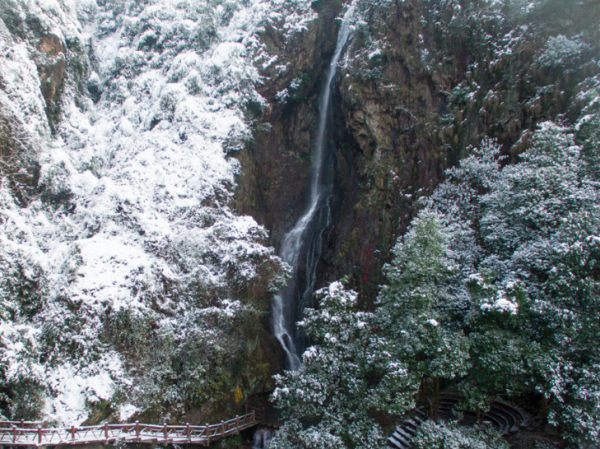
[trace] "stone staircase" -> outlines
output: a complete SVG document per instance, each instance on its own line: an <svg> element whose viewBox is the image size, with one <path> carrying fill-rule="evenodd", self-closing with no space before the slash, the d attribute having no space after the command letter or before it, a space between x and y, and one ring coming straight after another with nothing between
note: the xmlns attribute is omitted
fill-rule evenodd
<svg viewBox="0 0 600 449"><path fill-rule="evenodd" d="M396 449L408 449L410 445L410 441L414 436L419 426L428 419L427 413L424 411L424 407L421 407L414 410L413 416L407 419L397 426L392 434L388 439L388 447Z"/></svg>
<svg viewBox="0 0 600 449"><path fill-rule="evenodd" d="M483 423L494 426L498 431L504 435L508 435L522 430L531 428L533 421L532 417L517 406L501 400L495 400L491 405L489 410L483 415ZM392 434L388 439L388 447L392 449L408 449L411 441L420 425L428 419L428 415L425 407L419 407L412 412L410 417L397 426ZM469 410L459 410L458 405L461 399L460 396L451 394L443 394L440 403L439 413L442 420L444 416L449 416L455 411L463 414L463 421L475 421L476 417L476 412Z"/></svg>

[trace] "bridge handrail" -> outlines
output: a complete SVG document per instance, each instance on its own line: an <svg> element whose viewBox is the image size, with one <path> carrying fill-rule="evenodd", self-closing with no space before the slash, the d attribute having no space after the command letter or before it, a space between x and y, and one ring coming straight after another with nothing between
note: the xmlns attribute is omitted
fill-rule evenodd
<svg viewBox="0 0 600 449"><path fill-rule="evenodd" d="M264 420L264 410L247 407L246 414L216 424L194 425L187 424L183 425L153 424L136 423L106 424L90 426L80 426L44 428L41 422L0 421L0 445L7 444L21 446L41 446L45 445L87 443L110 441L124 439L142 442L146 439L150 442L158 440L163 441L172 441L176 439L179 442L192 441L207 445L212 441L228 436L255 425Z"/></svg>
<svg viewBox="0 0 600 449"><path fill-rule="evenodd" d="M0 420L0 427L8 425L9 426L15 426L19 425L23 427L28 426L33 426L38 427L44 424L40 421L26 421L22 420L20 421L16 421Z"/></svg>

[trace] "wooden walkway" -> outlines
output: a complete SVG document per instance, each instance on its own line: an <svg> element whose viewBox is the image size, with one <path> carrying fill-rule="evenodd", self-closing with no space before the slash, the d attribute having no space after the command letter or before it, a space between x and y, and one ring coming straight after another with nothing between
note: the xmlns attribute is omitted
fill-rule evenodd
<svg viewBox="0 0 600 449"><path fill-rule="evenodd" d="M0 421L0 445L41 447L46 446L118 442L172 444L193 444L207 446L212 442L238 433L261 423L264 419L264 409L248 409L246 414L234 418L217 424L208 424L200 426L192 425L164 425L143 424L138 422L126 424L106 424L94 426L76 426L60 428L42 428L41 423L20 421L21 422Z"/></svg>

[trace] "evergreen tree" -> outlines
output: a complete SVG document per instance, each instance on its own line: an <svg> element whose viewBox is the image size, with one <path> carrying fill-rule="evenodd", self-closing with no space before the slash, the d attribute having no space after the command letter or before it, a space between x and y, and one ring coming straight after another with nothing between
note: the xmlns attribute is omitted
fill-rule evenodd
<svg viewBox="0 0 600 449"><path fill-rule="evenodd" d="M445 223L454 223L448 243L460 265L462 283L469 289L458 318L469 339L472 368L461 385L469 408L484 410L496 394L510 396L529 391L540 392L542 409L548 409L551 423L562 425L566 435L575 440L596 441L600 435L598 406L600 398L599 353L595 343L600 341L596 317L599 313L598 294L598 176L600 165L596 154L598 113L595 106L597 96L592 89L587 95L589 103L582 118L572 130L547 121L536 131L530 148L521 155L519 163L500 168L499 147L488 140L458 167L448 172L448 178L427 202L427 210L438 214ZM453 304L452 297L444 302Z"/></svg>
<svg viewBox="0 0 600 449"><path fill-rule="evenodd" d="M369 448L384 447L385 437L374 417L376 411L399 415L414 407L414 394L417 384L405 366L392 357L389 343L375 333L373 314L356 310L357 293L345 290L339 281L316 293L320 298L320 310L307 309L305 318L300 324L314 344L303 353L301 370L289 371L276 378L278 386L272 397L277 407L282 408L287 420L270 446L274 448ZM310 424L303 427L300 421Z"/></svg>
<svg viewBox="0 0 600 449"><path fill-rule="evenodd" d="M460 427L452 423L436 424L432 422L428 422L421 425L411 443L411 448L416 449L443 449L447 448L458 449L508 449L508 443L502 439L500 434L492 429L476 427L472 428L466 427Z"/></svg>
<svg viewBox="0 0 600 449"><path fill-rule="evenodd" d="M447 245L447 237L442 230L437 216L430 212L422 212L415 220L412 227L393 250L394 260L385 268L389 285L382 287L378 300L377 318L384 336L393 343L394 356L409 367L409 371L420 378L423 391L433 383L433 398L430 402L431 418L436 421L440 398L440 380L461 377L467 373L469 365L469 342L462 330L456 326L451 306L452 301L450 285L455 281L455 275L458 271Z"/></svg>
<svg viewBox="0 0 600 449"><path fill-rule="evenodd" d="M534 388L550 400L550 419L557 424L562 424L566 433L573 437L597 441L600 436L599 390L600 380L598 368L600 332L597 325L599 282L598 264L600 255L597 240L600 233L599 186L593 161L585 157L570 130L550 122L542 125L535 135L531 148L523 154L521 163L503 168L501 178L481 200L485 211L481 224L481 235L491 255L481 265L495 271L504 284L516 281L522 283L531 312L526 322L513 332L526 336L543 351L542 357L528 362L532 370Z"/></svg>

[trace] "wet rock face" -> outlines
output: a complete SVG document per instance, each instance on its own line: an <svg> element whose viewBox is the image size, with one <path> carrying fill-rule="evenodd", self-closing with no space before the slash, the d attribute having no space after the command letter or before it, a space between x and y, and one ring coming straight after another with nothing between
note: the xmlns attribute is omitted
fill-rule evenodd
<svg viewBox="0 0 600 449"><path fill-rule="evenodd" d="M462 10L453 9L449 2L399 1L379 2L375 1L362 3L363 24L358 24L347 55L348 63L338 71L339 87L337 126L338 143L337 153L341 206L324 261L324 271L338 276L351 274L357 288L368 301L374 298L381 275L381 265L390 259L390 251L398 235L403 233L416 209L416 199L428 194L442 179L445 169L456 164L485 138L496 138L512 161L528 146L529 138L540 122L571 114L569 107L585 77L598 73L583 61L594 61L592 46L581 45L572 57L580 62L570 66L562 60L550 70L544 56L554 40L580 32L587 43L597 43L597 26L583 26L586 21L576 10L564 12L577 20L551 20L539 25L536 13L527 18L518 7L503 14L489 15L479 10L476 2L462 2ZM589 3L590 11L597 10L597 4Z"/></svg>
<svg viewBox="0 0 600 449"><path fill-rule="evenodd" d="M425 186L435 186L446 166L447 157L436 150L437 142L427 127L444 109L443 92L449 89L453 80L438 76L438 80L413 70L408 63L418 57L418 50L407 43L420 33L419 23L411 13L398 8L387 25L397 31L390 36L389 47L395 49L392 56L369 61L363 53L366 44L355 37L348 49L348 64L339 70L335 87L337 91L333 111L336 170L336 197L333 210L334 223L325 233L318 285L350 274L354 285L369 301L374 298L381 275L381 266L389 259L389 250L403 226L408 222L412 209L412 199L399 193L404 189L417 191ZM282 63L292 65L282 77L266 72L269 79L261 93L270 103L259 119L253 141L241 155L242 171L238 201L240 212L251 214L271 231L272 242L276 247L304 209L312 146L316 130L317 102L321 79L334 47L336 33L334 17L340 13L340 7L333 2L319 2L319 17L300 39L284 47L278 47L281 39L274 30L266 30L263 37L277 50ZM376 73L371 73L363 64L372 65Z"/></svg>
<svg viewBox="0 0 600 449"><path fill-rule="evenodd" d="M359 1L359 20L347 52L347 62L338 69L334 110L336 173L336 195L333 224L325 231L318 286L350 274L351 284L368 304L376 297L378 284L383 281L382 267L390 258L390 251L398 236L404 232L417 208L416 200L432 191L441 180L445 169L455 164L485 137L497 139L512 160L528 146L528 136L540 122L569 113L568 106L583 79L596 73L589 64L578 64L559 70L550 70L535 55L543 55L550 36L576 34L574 22L557 20L540 30L535 23L521 27L518 16L478 14L477 3L464 2L463 10L454 10L450 2L386 1ZM239 210L254 216L271 231L272 243L278 248L285 233L304 209L311 150L316 130L316 104L321 78L333 50L336 31L334 18L341 13L337 2L324 0L314 3L320 15L303 35L285 45L278 30L266 30L263 36L286 69L282 74L266 70L263 94L269 105L256 119L257 125L253 143L241 154L242 172ZM597 35L585 35L586 42L597 42ZM579 55L581 62L593 54L589 53Z"/></svg>
<svg viewBox="0 0 600 449"><path fill-rule="evenodd" d="M56 57L63 52L63 47L59 37L53 34L49 34L42 37L38 46L38 50L44 53L49 57Z"/></svg>
<svg viewBox="0 0 600 449"><path fill-rule="evenodd" d="M339 72L338 141L346 143L337 147L337 159L351 176L344 176L344 170L340 174L341 199L340 219L332 233L337 237L330 242L332 247L328 264L337 275L351 274L357 289L363 293L363 298L370 302L375 296L378 284L382 282L381 266L390 259L389 252L400 232L404 230L414 211L413 201L419 193L433 188L439 181L452 155L439 150L441 146L434 128L445 108L445 94L456 81L456 73L428 73L420 63L420 47L417 42L419 35L425 34L416 8L396 3L387 10L386 16L372 22L375 29L365 30L358 29L353 42L348 51L348 64ZM368 48L374 35L384 40L384 50ZM348 179L354 180L355 186L349 185Z"/></svg>
<svg viewBox="0 0 600 449"><path fill-rule="evenodd" d="M271 242L278 248L284 235L293 225L305 207L309 172L311 163L311 152L318 114L317 101L323 74L334 50L337 24L333 19L339 14L342 5L320 2L324 5L314 4L319 10L319 18L311 23L306 31L289 42L285 41L281 31L267 27L261 37L266 43L270 53L278 56L278 63L262 70L266 81L259 93L269 102L266 108L248 111L251 119L255 120L254 138L238 156L242 165L236 202L238 211L253 216L271 231ZM280 72L280 65L287 65L287 70Z"/></svg>
<svg viewBox="0 0 600 449"><path fill-rule="evenodd" d="M42 37L37 47L39 54L37 63L41 84L42 93L47 103L49 103L54 100L62 85L64 77L66 64L65 60L64 49L59 37L49 34Z"/></svg>
<svg viewBox="0 0 600 449"><path fill-rule="evenodd" d="M88 60L80 37L74 29L70 29L64 36L62 32L68 28L62 26L69 20L66 15L70 9L65 6L65 10L58 8L53 12L52 19L37 16L35 8L31 10L25 3L12 0L0 0L0 18L2 33L2 39L12 42L17 46L22 44L26 46L29 59L34 63L37 68L39 80L39 91L46 105L45 109L50 129L54 132L57 124L60 120L62 97L66 84L75 86L78 90L77 95L82 94L80 86L85 75ZM72 85L67 81L73 81Z"/></svg>

